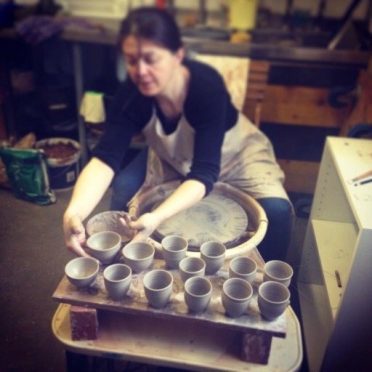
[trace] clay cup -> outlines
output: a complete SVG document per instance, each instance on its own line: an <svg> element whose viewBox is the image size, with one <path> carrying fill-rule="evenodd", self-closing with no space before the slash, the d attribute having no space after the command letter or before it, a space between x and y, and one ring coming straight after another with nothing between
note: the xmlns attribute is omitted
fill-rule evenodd
<svg viewBox="0 0 372 372"><path fill-rule="evenodd" d="M137 273L145 270L150 267L154 259L154 255L155 251L154 247L150 244L145 242L133 242L126 245L122 250L122 254L124 258L124 262L129 266L130 266L133 271Z"/></svg>
<svg viewBox="0 0 372 372"><path fill-rule="evenodd" d="M185 257L180 261L179 265L179 269L181 278L184 282L189 278L195 276L204 276L205 274L205 270L206 266L205 261L198 257Z"/></svg>
<svg viewBox="0 0 372 372"><path fill-rule="evenodd" d="M119 300L123 298L129 289L132 277L132 272L131 268L127 265L118 263L120 264L114 264L109 266L103 271L103 275L105 287L110 297L115 300Z"/></svg>
<svg viewBox="0 0 372 372"><path fill-rule="evenodd" d="M66 263L65 269L65 273L69 281L75 286L79 288L87 287L91 285L95 280L97 276L99 269L99 263L96 259L89 257L78 257Z"/></svg>
<svg viewBox="0 0 372 372"><path fill-rule="evenodd" d="M143 282L146 297L150 305L155 308L161 308L165 307L169 300L172 293L173 281L173 276L168 271L164 270L157 269L149 272L144 275Z"/></svg>
<svg viewBox="0 0 372 372"><path fill-rule="evenodd" d="M241 316L246 311L253 294L253 290L251 284L245 280L240 278L231 278L226 280L223 285L221 299L222 297L222 303L225 309L227 315L234 318Z"/></svg>
<svg viewBox="0 0 372 372"><path fill-rule="evenodd" d="M163 238L161 243L162 247L162 254L168 268L173 269L177 269L179 263L186 255L188 244L187 240L182 237L175 235L170 235L164 238Z"/></svg>
<svg viewBox="0 0 372 372"><path fill-rule="evenodd" d="M212 284L207 278L199 276L195 276L187 279L184 285L184 298L189 310L192 312L199 313L205 311L211 299L212 293Z"/></svg>
<svg viewBox="0 0 372 372"><path fill-rule="evenodd" d="M95 233L88 238L86 242L86 249L89 254L97 259L104 264L108 264L112 262L119 251L121 247L121 237L118 233L111 231L104 231Z"/></svg>
<svg viewBox="0 0 372 372"><path fill-rule="evenodd" d="M266 281L259 286L258 293L258 303L259 309L263 317L269 320L273 320L280 316L286 309L290 302L290 292L288 288L284 284L276 282L270 281Z"/></svg>
<svg viewBox="0 0 372 372"><path fill-rule="evenodd" d="M287 263L283 261L277 260L267 261L264 267L264 274L263 281L273 281L281 283L288 287L290 284L293 274L293 270L291 266Z"/></svg>
<svg viewBox="0 0 372 372"><path fill-rule="evenodd" d="M257 270L257 266L256 262L252 259L248 257L242 256L233 258L230 262L229 267L229 278L240 278L245 280L252 284L255 279Z"/></svg>
<svg viewBox="0 0 372 372"><path fill-rule="evenodd" d="M206 269L205 270L206 274L210 275L214 274L223 266L225 258L226 253L226 249L225 245L219 242L215 241L209 241L202 244L200 248L201 258L205 261L206 265Z"/></svg>

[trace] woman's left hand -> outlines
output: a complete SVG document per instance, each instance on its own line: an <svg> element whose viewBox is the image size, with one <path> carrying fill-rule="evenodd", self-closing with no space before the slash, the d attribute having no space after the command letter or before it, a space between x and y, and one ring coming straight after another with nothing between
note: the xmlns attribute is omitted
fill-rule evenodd
<svg viewBox="0 0 372 372"><path fill-rule="evenodd" d="M129 227L133 231L134 235L132 241L145 241L154 231L158 227L161 222L159 218L153 213L146 213L135 220L128 215L124 215L120 220L124 226Z"/></svg>

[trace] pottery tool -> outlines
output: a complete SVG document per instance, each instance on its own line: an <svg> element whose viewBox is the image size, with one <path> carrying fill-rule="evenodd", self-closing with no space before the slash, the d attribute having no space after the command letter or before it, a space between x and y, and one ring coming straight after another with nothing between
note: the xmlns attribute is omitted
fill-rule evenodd
<svg viewBox="0 0 372 372"><path fill-rule="evenodd" d="M354 183L354 186L357 186L367 184L372 182L372 177L368 178L367 178L360 181L356 183Z"/></svg>
<svg viewBox="0 0 372 372"><path fill-rule="evenodd" d="M335 274L337 283L337 286L340 288L342 288L342 286L340 274L338 270L335 270Z"/></svg>
<svg viewBox="0 0 372 372"><path fill-rule="evenodd" d="M353 182L357 182L363 180L365 178L372 177L372 170L370 170L368 171L363 173L353 178L352 179Z"/></svg>

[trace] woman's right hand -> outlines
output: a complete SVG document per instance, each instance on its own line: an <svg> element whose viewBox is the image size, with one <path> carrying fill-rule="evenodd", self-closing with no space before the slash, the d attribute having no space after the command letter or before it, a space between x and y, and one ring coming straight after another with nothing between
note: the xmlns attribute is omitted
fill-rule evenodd
<svg viewBox="0 0 372 372"><path fill-rule="evenodd" d="M85 243L86 238L85 229L81 219L78 215L68 216L64 216L63 224L65 244L70 251L80 256L90 257L85 251L82 247L82 244Z"/></svg>

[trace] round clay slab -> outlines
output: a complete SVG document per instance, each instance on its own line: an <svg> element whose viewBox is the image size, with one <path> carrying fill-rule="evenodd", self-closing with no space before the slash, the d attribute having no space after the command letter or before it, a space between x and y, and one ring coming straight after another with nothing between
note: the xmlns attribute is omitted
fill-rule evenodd
<svg viewBox="0 0 372 372"><path fill-rule="evenodd" d="M237 239L247 230L248 224L248 217L244 209L235 201L225 196L217 194L209 194L208 196L190 208L179 213L161 224L155 232L162 237L175 234L183 237L188 240L189 246L197 248L206 241L214 240L226 244Z"/></svg>

